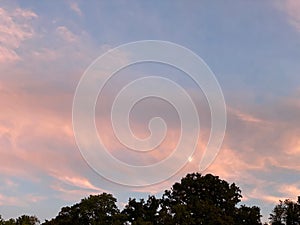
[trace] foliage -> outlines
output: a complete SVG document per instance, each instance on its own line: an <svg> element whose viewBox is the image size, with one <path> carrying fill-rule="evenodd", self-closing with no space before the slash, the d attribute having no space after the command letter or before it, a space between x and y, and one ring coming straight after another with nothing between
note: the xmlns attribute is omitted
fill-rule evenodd
<svg viewBox="0 0 300 225"><path fill-rule="evenodd" d="M10 219L6 221L2 219L1 215L0 217L0 225L36 225L40 224L40 223L39 219L35 216L22 215L15 220L16 219Z"/></svg>
<svg viewBox="0 0 300 225"><path fill-rule="evenodd" d="M43 224L48 225L80 225L84 224L89 225L114 224L122 224L117 220L117 216L120 212L116 205L116 199L110 194L104 193L100 195L92 196L92 195L87 198L81 200L81 202L76 204L71 207L63 207L59 213L57 217L50 221L47 221Z"/></svg>
<svg viewBox="0 0 300 225"><path fill-rule="evenodd" d="M126 221L134 225L135 224L157 224L158 218L158 210L160 202L159 200L154 197L156 196L149 196L147 202L145 202L142 198L139 202L135 199L129 199L129 201L122 212L126 219Z"/></svg>
<svg viewBox="0 0 300 225"><path fill-rule="evenodd" d="M284 202L280 200L278 205L275 206L272 213L270 215L270 221L272 225L299 225L300 223L300 203L298 202L294 202L288 199L287 198Z"/></svg>
<svg viewBox="0 0 300 225"><path fill-rule="evenodd" d="M236 206L242 196L239 188L234 183L230 184L216 176L209 174L202 176L198 173L189 174L179 182L181 183L175 183L170 191L165 191L162 200L162 208L164 214L169 213L168 220L172 219L170 224L199 224L214 225L221 224L219 225L246 224L248 223L240 223L241 220L249 221L249 224L255 225L256 224L260 224L260 213L259 208L255 212L253 209L244 207L241 210ZM253 216L254 220L248 214L254 214ZM257 221L257 216L259 220Z"/></svg>
<svg viewBox="0 0 300 225"><path fill-rule="evenodd" d="M138 201L135 199L130 199L122 212L126 217L128 223L133 224L169 224L192 225L204 224L209 225L239 225L243 224L260 225L260 209L257 207L252 207L242 206L238 209L237 205L240 201L241 195L240 189L234 184L230 184L216 176L210 174L203 176L198 173L189 174L179 183L175 183L170 190L166 190L161 199L157 199L153 196L150 196L146 203L143 198Z"/></svg>
<svg viewBox="0 0 300 225"><path fill-rule="evenodd" d="M241 207L237 209L236 220L236 224L246 225L261 224L260 219L260 211L259 207L256 206L250 207L243 205Z"/></svg>

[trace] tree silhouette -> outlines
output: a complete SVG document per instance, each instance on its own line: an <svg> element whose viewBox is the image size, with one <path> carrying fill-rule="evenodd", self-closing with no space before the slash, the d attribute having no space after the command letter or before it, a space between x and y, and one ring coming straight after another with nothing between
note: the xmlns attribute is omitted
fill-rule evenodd
<svg viewBox="0 0 300 225"><path fill-rule="evenodd" d="M116 205L116 199L110 194L104 193L100 195L91 196L87 198L81 200L81 202L76 204L71 207L63 207L59 213L57 217L50 221L47 221L43 224L48 225L79 225L90 225L113 224L122 224L118 220L119 210Z"/></svg>
<svg viewBox="0 0 300 225"><path fill-rule="evenodd" d="M243 205L241 207L237 209L236 220L236 224L253 225L254 224L261 224L260 219L260 211L259 207L256 206L250 207Z"/></svg>
<svg viewBox="0 0 300 225"><path fill-rule="evenodd" d="M287 198L284 202L280 200L278 205L275 206L272 213L270 214L270 218L269 218L272 225L300 225L300 206L299 202L294 202L288 199Z"/></svg>
<svg viewBox="0 0 300 225"><path fill-rule="evenodd" d="M16 225L36 225L40 223L39 219L35 216L22 215L21 217L20 215L20 217L16 219Z"/></svg>
<svg viewBox="0 0 300 225"><path fill-rule="evenodd" d="M126 221L134 225L135 224L159 224L158 221L158 210L160 202L159 200L154 197L156 196L149 196L147 202L145 202L143 198L138 201L135 200L137 199L129 199L129 201L122 212L122 214L126 216Z"/></svg>
<svg viewBox="0 0 300 225"><path fill-rule="evenodd" d="M189 174L179 182L181 183L175 183L170 190L166 190L160 201L153 196L148 198L147 203L142 199L138 201L135 199L130 199L124 210L122 212L126 217L129 224L170 224L191 225L195 224L218 225L249 224L253 225L260 224L260 209L257 207L251 207L242 206L238 209L236 206L241 197L241 190L234 184L230 184L216 176L210 174L203 176L198 173Z"/></svg>
<svg viewBox="0 0 300 225"><path fill-rule="evenodd" d="M15 220L16 219L10 219L6 221L2 219L1 215L0 217L0 225L36 225L40 224L40 223L39 219L35 216L22 215Z"/></svg>
<svg viewBox="0 0 300 225"><path fill-rule="evenodd" d="M236 206L242 196L239 188L234 183L229 185L226 181L219 179L219 177L208 174L204 176L198 173L189 174L179 182L181 183L175 183L172 187L171 191L166 191L162 198L162 208L164 216L167 220L172 220L171 224L204 224L208 225L213 224L222 224L226 225L239 224L260 224L260 211L258 207L256 208L243 207L239 210ZM166 216L167 213L170 216Z"/></svg>

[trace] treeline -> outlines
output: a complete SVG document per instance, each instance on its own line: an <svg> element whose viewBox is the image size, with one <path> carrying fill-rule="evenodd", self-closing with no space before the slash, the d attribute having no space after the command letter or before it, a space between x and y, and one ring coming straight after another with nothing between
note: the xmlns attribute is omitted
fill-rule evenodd
<svg viewBox="0 0 300 225"><path fill-rule="evenodd" d="M216 176L209 174L203 176L197 172L186 176L179 183L175 183L170 190L166 190L160 199L150 195L147 200L141 199L130 198L126 206L121 210L116 206L117 199L110 194L104 193L88 197L83 199L78 203L71 206L63 207L57 216L49 221L46 220L42 225L138 225L156 225L160 224L171 225L230 225L261 225L261 219L260 208L256 206L237 205L241 200L241 190L234 183L230 184ZM300 208L298 203L286 200L275 207L270 217L271 224L276 225L293 225L300 224ZM37 217L24 215L16 219L11 219L5 222L0 216L0 225L35 225L40 223Z"/></svg>

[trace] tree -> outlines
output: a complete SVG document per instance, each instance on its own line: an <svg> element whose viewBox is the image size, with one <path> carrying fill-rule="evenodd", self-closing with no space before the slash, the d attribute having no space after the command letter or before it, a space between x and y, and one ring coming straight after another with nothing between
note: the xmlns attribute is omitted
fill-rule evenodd
<svg viewBox="0 0 300 225"><path fill-rule="evenodd" d="M299 225L300 223L300 205L292 201L287 199L284 203L286 207L285 208L285 215L284 219L287 225Z"/></svg>
<svg viewBox="0 0 300 225"><path fill-rule="evenodd" d="M4 222L4 225L16 225L16 220L11 218L11 219L8 220Z"/></svg>
<svg viewBox="0 0 300 225"><path fill-rule="evenodd" d="M35 216L22 215L16 219L12 219L12 218L6 221L3 219L1 215L0 216L0 225L36 225L40 224L40 223L39 219Z"/></svg>
<svg viewBox="0 0 300 225"><path fill-rule="evenodd" d="M245 225L250 225L261 224L260 219L260 211L259 207L255 206L251 207L248 207L244 205L241 206L241 207L237 209L237 213L235 221L236 224Z"/></svg>
<svg viewBox="0 0 300 225"><path fill-rule="evenodd" d="M0 214L0 225L4 225L5 221Z"/></svg>
<svg viewBox="0 0 300 225"><path fill-rule="evenodd" d="M126 221L129 222L134 225L137 224L145 224L153 225L158 224L158 216L159 200L154 197L156 196L149 196L147 202L145 202L143 198L138 201L135 199L129 199L129 201L122 212L123 215L125 215Z"/></svg>
<svg viewBox="0 0 300 225"><path fill-rule="evenodd" d="M83 225L81 224L90 225L115 224L116 225L121 223L118 216L120 212L116 205L116 199L110 194L104 193L100 195L91 196L87 198L81 200L81 202L74 205L70 207L63 207L56 218L50 221L47 221L43 224L48 225Z"/></svg>
<svg viewBox="0 0 300 225"><path fill-rule="evenodd" d="M285 211L284 206L282 201L280 200L278 205L275 206L273 210L273 213L270 214L270 218L269 218L272 225L284 225L284 217Z"/></svg>
<svg viewBox="0 0 300 225"><path fill-rule="evenodd" d="M16 223L14 224L19 225L36 225L40 223L40 222L36 216L33 216L23 215L21 216L16 219Z"/></svg>
<svg viewBox="0 0 300 225"><path fill-rule="evenodd" d="M288 199L287 198L284 202L280 200L278 205L275 206L272 213L270 214L270 218L269 218L272 225L299 225L300 223L300 204L292 201Z"/></svg>
<svg viewBox="0 0 300 225"><path fill-rule="evenodd" d="M172 186L171 191L165 191L165 192L162 198L161 207L161 211L166 219L167 220L171 221L170 224L189 224L224 225L240 224L239 221L246 221L241 224L260 224L260 217L261 217L259 208L250 208L244 207L239 210L236 206L239 201L240 203L241 191L234 183L230 184L223 180L219 179L219 177L208 174L204 176L198 173L188 174L188 175L182 179L180 183L176 183ZM256 223L245 223L250 219Z"/></svg>

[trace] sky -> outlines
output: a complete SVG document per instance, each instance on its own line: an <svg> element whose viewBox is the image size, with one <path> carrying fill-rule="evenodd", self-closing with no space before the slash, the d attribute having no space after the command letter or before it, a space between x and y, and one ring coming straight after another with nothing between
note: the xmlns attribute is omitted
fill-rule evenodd
<svg viewBox="0 0 300 225"><path fill-rule="evenodd" d="M201 57L214 73L223 91L227 110L227 127L223 144L215 161L202 174L212 173L229 182L235 182L242 190L242 204L260 206L265 221L278 200L289 198L295 200L300 193L300 32L300 4L299 0L233 1L88 1L15 1L1 0L0 6L0 214L6 219L24 214L37 215L42 221L56 216L61 207L74 204L84 197L106 191L118 198L118 204L121 208L130 197L144 198L151 194L159 195L188 172L198 172L196 159L170 179L162 183L141 188L127 187L113 183L98 175L83 158L76 143L72 122L72 104L77 85L87 68L95 59L109 50L125 43L143 40L162 40L182 45ZM178 140L180 123L173 106L159 99L147 99L131 111L130 122L136 136L144 138L150 134L146 124L154 116L161 115L168 126L167 139L156 149L146 154L124 150L114 135L108 110L119 90L132 80L141 76L160 75L173 80L186 89L196 103L200 117L201 131L195 154L201 155L209 136L210 122L209 108L205 96L183 72L170 67L152 63L127 67L118 73L104 89L102 99L98 99L95 118L99 135L114 157L133 165L147 165L160 161L171 153ZM125 171L117 175L124 179L134 180L139 179ZM121 52L113 61L127 61L126 52Z"/></svg>

